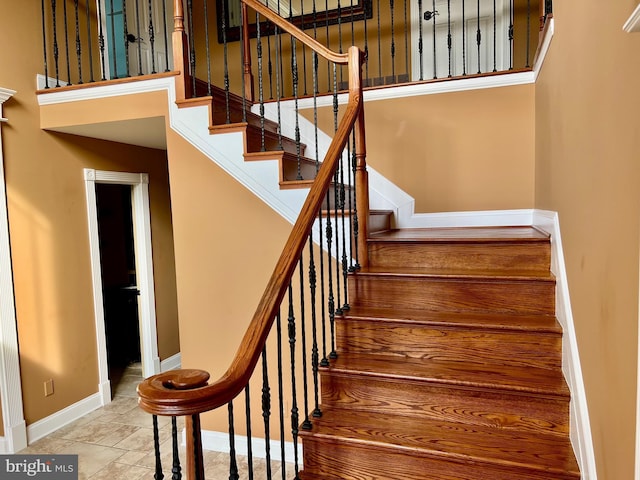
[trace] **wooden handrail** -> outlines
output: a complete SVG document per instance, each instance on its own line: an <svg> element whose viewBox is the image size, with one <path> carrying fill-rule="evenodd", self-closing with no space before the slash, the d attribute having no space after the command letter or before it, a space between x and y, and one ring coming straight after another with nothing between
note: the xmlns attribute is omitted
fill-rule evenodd
<svg viewBox="0 0 640 480"><path fill-rule="evenodd" d="M202 413L222 406L235 398L246 386L260 356L291 279L297 267L299 257L324 200L340 158L353 128L357 127L358 146L364 147L361 70L364 54L358 47L352 46L345 55L331 53L324 58L345 60L349 67L349 101L344 115L327 152L298 218L286 243L276 266L238 350L228 370L215 383L203 385L206 380L206 372L180 370L167 372L148 378L138 386L139 404L142 409L151 414L181 416ZM282 28L287 31L296 30L300 37L296 37L307 44L310 39L314 45L307 45L315 49L317 42L282 19ZM357 152L359 168L364 168L364 152ZM251 0L242 0L254 7L254 3L261 9L265 8ZM367 196L366 190L360 197Z"/></svg>

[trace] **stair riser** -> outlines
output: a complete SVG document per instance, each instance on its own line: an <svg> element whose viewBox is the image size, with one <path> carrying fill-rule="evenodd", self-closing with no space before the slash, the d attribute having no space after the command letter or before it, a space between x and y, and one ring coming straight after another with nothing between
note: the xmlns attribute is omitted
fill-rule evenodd
<svg viewBox="0 0 640 480"><path fill-rule="evenodd" d="M364 320L347 318L337 318L336 325L336 339L339 352L385 355L391 355L400 360L404 357L408 357L449 361L475 362L519 366L529 366L545 368L560 368L562 360L561 353L562 343L560 335L509 331L501 330L472 329L461 327L446 327L387 321Z"/></svg>
<svg viewBox="0 0 640 480"><path fill-rule="evenodd" d="M282 146L280 148L278 135L268 131L265 131L265 151L278 151L283 150L293 154L297 154L297 149L295 141L286 137L282 136ZM248 152L257 152L261 151L262 134L260 128L249 126L246 133L247 140L246 140ZM305 149L305 144L300 144L300 155L304 155Z"/></svg>
<svg viewBox="0 0 640 480"><path fill-rule="evenodd" d="M445 269L450 269L476 271L531 271L548 272L550 265L550 249L548 243L539 242L522 244L484 243L475 244L455 243L434 243L374 241L369 240L369 260L371 266L382 267L401 267L409 265L413 267L429 268L434 270Z"/></svg>
<svg viewBox="0 0 640 480"><path fill-rule="evenodd" d="M579 477L553 472L544 472L528 471L476 462L465 462L465 458L453 461L435 457L425 457L414 455L411 451L388 448L366 448L346 442L337 442L311 438L303 438L305 478L312 478L317 475L327 479L342 480L396 480L400 479L425 480L575 480ZM439 441L434 439L434 444Z"/></svg>
<svg viewBox="0 0 640 480"><path fill-rule="evenodd" d="M349 297L354 305L359 305L386 308L402 308L468 312L486 312L522 314L538 314L549 315L555 312L555 286L553 282L468 279L462 280L428 277L393 276L381 274L379 275L353 275L348 278Z"/></svg>
<svg viewBox="0 0 640 480"><path fill-rule="evenodd" d="M427 382L399 380L361 375L321 371L322 407L331 407L395 415L404 415L443 421L498 427L505 429L541 433L569 434L568 420L569 402L567 398L554 399L515 393L508 393L477 388L452 386Z"/></svg>

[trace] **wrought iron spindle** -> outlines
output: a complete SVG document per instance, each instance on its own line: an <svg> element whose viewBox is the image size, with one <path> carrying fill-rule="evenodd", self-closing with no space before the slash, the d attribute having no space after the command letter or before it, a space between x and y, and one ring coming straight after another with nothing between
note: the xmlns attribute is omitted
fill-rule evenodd
<svg viewBox="0 0 640 480"><path fill-rule="evenodd" d="M294 129L295 135L297 170L296 180L302 180L301 167L301 145L299 121L298 85L299 80L298 76L297 53L297 43L295 38L291 37L291 43L292 57L291 62L292 70L293 90L295 113L295 125Z"/></svg>
<svg viewBox="0 0 640 480"><path fill-rule="evenodd" d="M419 13L418 26L419 34L418 41L419 63L419 80L424 80L423 67L423 30L422 26L423 14L423 9L422 0L418 0L418 7Z"/></svg>
<svg viewBox="0 0 640 480"><path fill-rule="evenodd" d="M462 75L466 77L466 23L465 0L462 0L462 64L463 70Z"/></svg>
<svg viewBox="0 0 640 480"><path fill-rule="evenodd" d="M265 346L262 352L262 374L263 378L262 395L262 413L264 422L265 442L265 452L266 474L267 480L272 479L271 458L270 431L271 401L271 397L268 374L267 354Z"/></svg>
<svg viewBox="0 0 640 480"><path fill-rule="evenodd" d="M93 59L92 44L93 46L92 37L91 21L90 6L90 2L86 2L86 19L87 29L88 49L89 62L90 82L94 82Z"/></svg>
<svg viewBox="0 0 640 480"><path fill-rule="evenodd" d="M43 47L44 67L45 85L45 89L49 89L48 72L47 50L46 29L46 20L45 5L44 0L41 0L41 9L42 29Z"/></svg>
<svg viewBox="0 0 640 480"><path fill-rule="evenodd" d="M159 432L158 425L158 420L156 415L152 415L153 429L153 435L155 462L155 467L154 480L163 480L164 476L162 469L161 457L160 452Z"/></svg>
<svg viewBox="0 0 640 480"><path fill-rule="evenodd" d="M162 0L163 22L163 32L165 51L165 72L170 72L169 63L169 48L170 48L168 40L167 18L166 3L167 0Z"/></svg>
<svg viewBox="0 0 640 480"><path fill-rule="evenodd" d="M365 12L364 17L364 45L365 67L365 79L364 86L369 86L369 60L368 37L368 18L367 9L371 7L371 0L364 0L364 8ZM419 0L420 3L422 0Z"/></svg>
<svg viewBox="0 0 640 480"><path fill-rule="evenodd" d="M335 169L333 181L334 203L334 217L336 260L336 275L335 279L336 287L336 308L335 315L342 315L341 300L340 271L340 259L339 226L338 212L340 207L339 180L338 173L339 171L339 167ZM333 100L334 126L334 132L337 132L338 124L338 94L336 70L335 63L334 66ZM334 326L332 322L331 327L332 336L333 338Z"/></svg>
<svg viewBox="0 0 640 480"><path fill-rule="evenodd" d="M338 31L339 49L339 53L343 53L342 38L342 13L341 0L337 0L337 5L338 27ZM343 67L341 64L340 69L340 82L342 85L343 79Z"/></svg>
<svg viewBox="0 0 640 480"><path fill-rule="evenodd" d="M357 190L355 187L355 182L357 165L356 150L356 140L355 131L353 132L352 155L352 170L354 182L353 195L353 222L352 226L355 251L355 260L354 271L360 269L361 267L359 263L359 228L358 211Z"/></svg>
<svg viewBox="0 0 640 480"><path fill-rule="evenodd" d="M136 31L136 39L138 58L138 74L139 76L143 75L142 64L142 57L141 44L142 40L141 36L140 21L139 0L135 0L135 9ZM126 10L126 6L123 6L123 10ZM127 36L128 38L128 32L125 31ZM129 43L125 43L125 49L127 44Z"/></svg>
<svg viewBox="0 0 640 480"><path fill-rule="evenodd" d="M355 21L354 14L354 0L350 0L350 15L351 35L351 45L355 45L355 36L354 25Z"/></svg>
<svg viewBox="0 0 640 480"><path fill-rule="evenodd" d="M303 380L303 397L304 419L301 427L305 430L310 430L312 426L309 418L308 387L307 351L306 324L304 286L304 270L303 253L301 252L299 260L299 267L300 299L300 315L301 337L302 370Z"/></svg>
<svg viewBox="0 0 640 480"><path fill-rule="evenodd" d="M245 390L245 410L246 422L247 444L247 464L249 480L253 478L253 458L252 435L251 406L250 395L250 386L248 382L244 390Z"/></svg>
<svg viewBox="0 0 640 480"><path fill-rule="evenodd" d="M306 50L306 46L303 42L302 45L303 69L303 95L308 95L307 80L307 71ZM304 29L304 19L305 15L304 8L304 1L300 2L301 13L300 11L301 19L301 28Z"/></svg>
<svg viewBox="0 0 640 480"><path fill-rule="evenodd" d="M179 444L177 428L177 421L175 416L171 416L172 434L172 480L181 480L182 478L181 468L179 456Z"/></svg>
<svg viewBox="0 0 640 480"><path fill-rule="evenodd" d="M197 96L196 87L196 60L194 32L193 13L193 0L187 0L187 17L189 33L188 40L189 38L189 52L190 66L192 86L192 96L195 97Z"/></svg>
<svg viewBox="0 0 640 480"><path fill-rule="evenodd" d="M404 29L405 51L405 73L407 77L407 81L410 78L409 73L409 39L408 41L410 27L408 19L408 0L404 0ZM420 17L420 24L422 20Z"/></svg>
<svg viewBox="0 0 640 480"><path fill-rule="evenodd" d="M480 23L480 0L477 0L477 30L476 34L477 52L477 66L478 68L477 73L480 74L481 72L481 47L482 37Z"/></svg>
<svg viewBox="0 0 640 480"><path fill-rule="evenodd" d="M263 71L262 48L260 17L258 13L256 12L257 54L258 58L258 76L259 94L260 116L261 152L266 151L265 140L265 118L263 82Z"/></svg>
<svg viewBox="0 0 640 480"><path fill-rule="evenodd" d="M56 0L51 0L52 12L53 34L53 50L55 71L56 87L60 87L59 78L59 53L57 37L56 6Z"/></svg>
<svg viewBox="0 0 640 480"><path fill-rule="evenodd" d="M207 95L212 96L211 81L211 57L210 52L209 29L208 0L203 0L204 25L205 39L206 62L207 72ZM227 91L228 77L227 43L226 40L226 17L225 8L227 1L221 2L222 8L222 16L221 21L224 50L224 64L225 92ZM230 123L228 115L229 115L229 110L227 104L227 123Z"/></svg>
<svg viewBox="0 0 640 480"><path fill-rule="evenodd" d="M78 65L78 84L83 84L82 73L82 50L80 37L79 18L79 4L78 0L74 0L75 26L75 31L76 35L75 39L76 49L76 54Z"/></svg>
<svg viewBox="0 0 640 480"><path fill-rule="evenodd" d="M314 387L314 407L312 415L315 419L321 417L322 413L319 406L319 356L317 336L317 326L316 303L317 284L313 237L313 230L309 236L309 279L311 307L312 346L312 351L311 356Z"/></svg>
<svg viewBox="0 0 640 480"><path fill-rule="evenodd" d="M526 68L530 68L530 46L531 12L531 4L530 0L527 0L527 25L526 48Z"/></svg>
<svg viewBox="0 0 640 480"><path fill-rule="evenodd" d="M281 151L283 149L282 144L281 115L281 106L282 88L281 84L282 78L282 57L281 59L282 46L279 29L276 25L274 32L276 43L277 45L275 54L276 66L276 98L277 120L278 142L278 147ZM279 1L278 3L278 10L280 10Z"/></svg>
<svg viewBox="0 0 640 480"><path fill-rule="evenodd" d="M378 53L378 80L374 83L378 85L385 83L384 82L382 71L381 45L381 19L380 4L380 0L376 0L377 10L377 37L378 49L377 47Z"/></svg>
<svg viewBox="0 0 640 480"><path fill-rule="evenodd" d="M124 40L125 65L125 76L128 77L130 76L129 49L128 48L128 27L127 14L126 1L123 1L122 5L123 27L122 35ZM114 63L116 63L116 59L114 57Z"/></svg>
<svg viewBox="0 0 640 480"><path fill-rule="evenodd" d="M433 1L433 13L432 17L433 21L433 79L439 78L437 76L437 53L436 34L437 22L436 20L437 12L435 9L436 5L434 0Z"/></svg>
<svg viewBox="0 0 640 480"><path fill-rule="evenodd" d="M392 82L394 83L396 82L395 71L395 41L394 8L395 4L394 0L389 0L390 4L391 31L391 43L390 50L391 56L392 78Z"/></svg>
<svg viewBox="0 0 640 480"><path fill-rule="evenodd" d="M347 236L345 212L346 201L346 190L344 180L344 152L340 159L338 168L340 173L339 190L339 198L341 214L342 238L342 253L341 260L343 280L343 304L341 308L343 312L350 308L347 298L347 275L348 271L346 251L346 238ZM347 156L350 154L347 151Z"/></svg>
<svg viewBox="0 0 640 480"><path fill-rule="evenodd" d="M201 439L201 431L200 418L199 414L195 414L188 417L187 432L191 431L192 434L191 443L193 454L193 466L195 473L195 480L204 480L204 476L203 455ZM180 480L179 477L174 480Z"/></svg>
<svg viewBox="0 0 640 480"><path fill-rule="evenodd" d="M298 478L299 470L298 445L298 432L299 416L297 400L296 374L295 367L295 360L296 354L295 350L296 340L296 329L293 305L293 287L289 283L288 294L288 334L290 349L291 377L292 387L291 428L292 436L294 447L294 462L295 478Z"/></svg>
<svg viewBox="0 0 640 480"><path fill-rule="evenodd" d="M493 72L497 72L497 13L496 0L493 0Z"/></svg>
<svg viewBox="0 0 640 480"><path fill-rule="evenodd" d="M510 20L508 32L509 48L509 70L513 70L513 54L514 44L513 46L514 40L514 0L510 0L509 3L509 22Z"/></svg>
<svg viewBox="0 0 640 480"><path fill-rule="evenodd" d="M286 480L286 469L284 465L285 459L285 432L284 409L283 384L282 346L282 329L281 314L279 310L276 317L277 358L278 384L278 400L280 439L280 453L282 465L281 470L282 480Z"/></svg>
<svg viewBox="0 0 640 480"><path fill-rule="evenodd" d="M149 24L149 40L151 52L151 73L153 74L157 73L156 71L155 58L155 30L153 22L153 13L152 0L149 0L148 4ZM205 15L206 18L206 12Z"/></svg>
<svg viewBox="0 0 640 480"><path fill-rule="evenodd" d="M67 11L67 1L63 0L63 7L64 23L63 21L64 28L65 46L66 66L68 85L72 85L71 78L70 67L69 44L68 24Z"/></svg>
<svg viewBox="0 0 640 480"><path fill-rule="evenodd" d="M452 77L452 44L451 21L451 0L447 0L447 37L448 59L448 78Z"/></svg>
<svg viewBox="0 0 640 480"><path fill-rule="evenodd" d="M243 80L241 83L242 109L242 121L245 122L247 121L246 113L247 109L247 86L244 78L245 58L245 43L244 38L241 38L239 44L240 42L240 52L241 50L240 58L241 68L243 72ZM241 17L241 37L245 34L244 22L248 19L245 16L247 6L243 3L242 7L244 11Z"/></svg>
<svg viewBox="0 0 640 480"><path fill-rule="evenodd" d="M100 54L101 62L102 75L101 80L106 80L106 75L105 52L105 42L103 29L102 14L101 0L98 0L98 4L97 8L98 12L99 41L99 50Z"/></svg>
<svg viewBox="0 0 640 480"><path fill-rule="evenodd" d="M239 480L238 466L237 464L235 442L234 415L233 402L232 400L228 405L229 438L230 447L229 456L230 457L229 464L229 480Z"/></svg>
<svg viewBox="0 0 640 480"><path fill-rule="evenodd" d="M268 61L268 65L269 87L269 97L271 101L273 98L273 75L272 58L271 37L271 33L267 31L267 41Z"/></svg>
<svg viewBox="0 0 640 480"><path fill-rule="evenodd" d="M326 37L326 44L327 48L330 48L330 44L329 23L329 5L328 0L325 0L325 15ZM327 59L327 85L331 85L331 62Z"/></svg>

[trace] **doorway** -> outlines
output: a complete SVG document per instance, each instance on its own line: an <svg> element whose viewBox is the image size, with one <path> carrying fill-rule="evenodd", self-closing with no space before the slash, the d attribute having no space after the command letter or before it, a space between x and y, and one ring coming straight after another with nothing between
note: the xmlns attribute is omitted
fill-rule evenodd
<svg viewBox="0 0 640 480"><path fill-rule="evenodd" d="M159 373L160 363L158 352L151 238L148 175L144 173L115 172L84 169L85 179L93 286L94 308L98 352L99 390L103 405L111 401L111 386L110 367L131 361L140 356L142 375L146 377ZM105 245L112 237L99 234L114 225L113 237L119 236L122 243L118 246ZM111 271L111 255L121 257L122 265ZM104 225L100 226L100 209L102 213ZM103 262L107 271L103 274Z"/></svg>
<svg viewBox="0 0 640 480"><path fill-rule="evenodd" d="M108 369L112 396L116 394L125 371L130 366L141 362L140 329L138 302L139 291L137 283L132 204L132 189L131 185L111 184L96 184L96 193L101 272Z"/></svg>

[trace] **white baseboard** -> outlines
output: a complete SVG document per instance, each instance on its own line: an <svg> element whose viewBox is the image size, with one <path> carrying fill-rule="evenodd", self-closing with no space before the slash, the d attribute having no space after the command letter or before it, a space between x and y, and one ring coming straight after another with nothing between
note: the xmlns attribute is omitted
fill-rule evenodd
<svg viewBox="0 0 640 480"><path fill-rule="evenodd" d="M504 210L479 211L463 212L429 213L416 214L412 212L407 208L398 212L398 217L396 221L397 228L471 227L496 226L521 226L532 225L534 210L528 209Z"/></svg>
<svg viewBox="0 0 640 480"><path fill-rule="evenodd" d="M178 353L160 362L160 372L164 372L172 370L181 369L181 353Z"/></svg>
<svg viewBox="0 0 640 480"><path fill-rule="evenodd" d="M64 426L90 413L103 405L102 398L99 392L90 396L63 409L28 426L27 427L27 435L28 443L30 444L54 432Z"/></svg>
<svg viewBox="0 0 640 480"><path fill-rule="evenodd" d="M224 432L202 430L202 445L204 450L227 453L230 452L229 434ZM252 438L252 456L256 458L266 458L266 441L261 438ZM234 435L236 455L248 455L248 440L246 436L238 435ZM281 442L276 440L270 440L269 444L270 448L270 456L273 461L281 461L282 457ZM291 442L284 442L284 462L294 463L294 444ZM302 469L302 444L298 441L298 466ZM183 443L185 437L183 429Z"/></svg>
<svg viewBox="0 0 640 480"><path fill-rule="evenodd" d="M556 276L556 316L563 329L563 371L571 392L570 416L571 424L571 439L583 480L597 480L597 475L585 386L583 380L577 340L572 313L568 284L560 231L559 218L557 212L535 210L533 214L533 225L545 231L551 235L552 249L551 272Z"/></svg>

